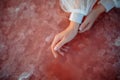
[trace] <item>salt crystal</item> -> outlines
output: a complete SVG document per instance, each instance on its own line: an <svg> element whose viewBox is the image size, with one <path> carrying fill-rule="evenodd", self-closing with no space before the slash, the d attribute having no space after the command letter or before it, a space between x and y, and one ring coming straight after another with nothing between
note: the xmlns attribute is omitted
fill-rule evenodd
<svg viewBox="0 0 120 80"><path fill-rule="evenodd" d="M114 45L116 46L120 46L120 37L118 37L115 41Z"/></svg>
<svg viewBox="0 0 120 80"><path fill-rule="evenodd" d="M50 42L54 35L52 34L51 34L45 38L46 43L47 42Z"/></svg>
<svg viewBox="0 0 120 80"><path fill-rule="evenodd" d="M31 75L31 73L27 72L25 72L21 74L18 80L23 80L29 78Z"/></svg>

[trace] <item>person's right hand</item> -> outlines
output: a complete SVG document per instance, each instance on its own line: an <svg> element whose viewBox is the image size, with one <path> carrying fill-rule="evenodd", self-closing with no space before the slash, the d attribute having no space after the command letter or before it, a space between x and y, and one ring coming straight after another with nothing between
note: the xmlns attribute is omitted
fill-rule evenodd
<svg viewBox="0 0 120 80"><path fill-rule="evenodd" d="M93 8L91 12L88 14L86 18L80 26L79 31L80 33L84 32L88 30L92 27L96 20L99 16L101 13L105 12L105 9L103 5L99 4L94 7L96 8Z"/></svg>
<svg viewBox="0 0 120 80"><path fill-rule="evenodd" d="M69 27L63 31L57 34L54 39L51 46L51 49L54 57L57 58L58 54L57 55L57 51L59 51L62 46L70 41L77 35L78 31L79 24L74 22L71 22ZM58 53L61 54L63 56L65 55L62 53Z"/></svg>

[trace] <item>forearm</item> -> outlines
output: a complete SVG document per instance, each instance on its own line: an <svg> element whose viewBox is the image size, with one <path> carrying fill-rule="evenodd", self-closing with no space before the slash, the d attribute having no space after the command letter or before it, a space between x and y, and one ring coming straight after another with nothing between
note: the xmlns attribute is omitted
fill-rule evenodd
<svg viewBox="0 0 120 80"><path fill-rule="evenodd" d="M94 8L93 10L94 10L98 17L101 13L102 13L106 11L105 7L101 4L97 4Z"/></svg>
<svg viewBox="0 0 120 80"><path fill-rule="evenodd" d="M93 15L96 20L97 18L100 14L101 14L106 11L105 7L101 4L97 4L90 13L91 13L95 14ZM80 23L78 23L74 21L70 21L70 23L68 27L67 26L67 30L71 30L70 29L74 30L78 30L79 28ZM77 16L79 16L78 14ZM91 17L90 19L92 19Z"/></svg>

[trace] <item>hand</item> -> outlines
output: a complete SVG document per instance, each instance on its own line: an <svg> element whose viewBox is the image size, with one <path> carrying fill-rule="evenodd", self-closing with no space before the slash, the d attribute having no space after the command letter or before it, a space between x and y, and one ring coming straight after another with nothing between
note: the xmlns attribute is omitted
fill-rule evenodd
<svg viewBox="0 0 120 80"><path fill-rule="evenodd" d="M100 4L98 4L88 15L81 25L79 29L80 33L83 32L84 32L90 29L93 25L95 21L98 17L99 15L105 11L105 8Z"/></svg>
<svg viewBox="0 0 120 80"><path fill-rule="evenodd" d="M52 43L51 48L53 54L56 59L58 55L56 51L59 51L62 46L70 41L77 35L78 31L79 24L74 22L71 22L68 28L56 35ZM61 54L63 56L65 55L61 53L58 54Z"/></svg>

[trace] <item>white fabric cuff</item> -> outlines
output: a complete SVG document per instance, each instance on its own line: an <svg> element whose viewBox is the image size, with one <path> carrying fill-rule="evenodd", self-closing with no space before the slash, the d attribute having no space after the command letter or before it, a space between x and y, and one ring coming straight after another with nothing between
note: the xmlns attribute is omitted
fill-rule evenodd
<svg viewBox="0 0 120 80"><path fill-rule="evenodd" d="M81 23L84 16L83 14L77 13L71 13L69 20L72 21L79 23Z"/></svg>
<svg viewBox="0 0 120 80"><path fill-rule="evenodd" d="M109 11L114 7L115 7L114 1L112 0L101 0L100 2L105 8L107 13Z"/></svg>

